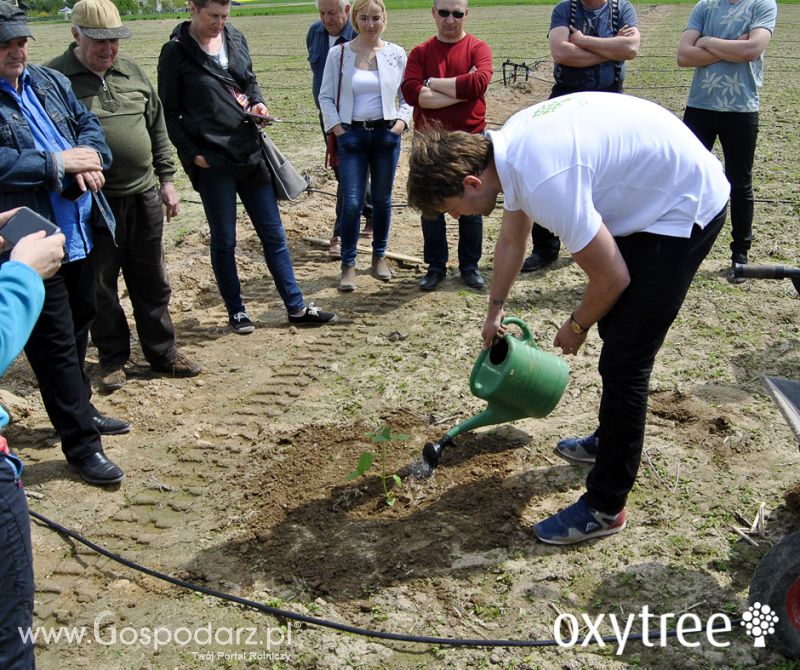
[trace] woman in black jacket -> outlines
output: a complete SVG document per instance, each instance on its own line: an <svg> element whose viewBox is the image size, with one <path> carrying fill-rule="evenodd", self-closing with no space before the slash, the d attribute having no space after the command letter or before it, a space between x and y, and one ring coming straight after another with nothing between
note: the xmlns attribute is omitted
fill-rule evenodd
<svg viewBox="0 0 800 670"><path fill-rule="evenodd" d="M237 192L261 241L267 265L288 312L292 325L315 326L335 323L337 316L306 305L296 281L277 204L276 194L264 157L258 122L246 112L267 115L268 111L254 73L247 43L241 32L226 23L230 12L230 0L189 0L191 19L178 25L161 51L158 67L158 90L163 104L168 134L194 187L199 192L210 228L212 267L234 331L241 334L253 332L254 327L243 303L235 260L236 232L236 198Z"/></svg>

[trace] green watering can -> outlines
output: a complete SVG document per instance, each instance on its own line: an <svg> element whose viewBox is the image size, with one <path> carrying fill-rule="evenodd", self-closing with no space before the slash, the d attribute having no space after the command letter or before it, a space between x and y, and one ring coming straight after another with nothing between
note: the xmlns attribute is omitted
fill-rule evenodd
<svg viewBox="0 0 800 670"><path fill-rule="evenodd" d="M566 362L556 355L539 349L527 324L520 319L513 317L503 318L503 325L515 324L522 330L522 338L507 333L488 350L482 350L473 367L470 377L470 390L476 397L486 400L488 404L483 412L464 421L450 430L437 442L427 443L423 450L423 465L428 474L437 466L442 450L459 434L479 427L513 421L527 417L540 418L549 414L557 405L567 384L569 372Z"/></svg>

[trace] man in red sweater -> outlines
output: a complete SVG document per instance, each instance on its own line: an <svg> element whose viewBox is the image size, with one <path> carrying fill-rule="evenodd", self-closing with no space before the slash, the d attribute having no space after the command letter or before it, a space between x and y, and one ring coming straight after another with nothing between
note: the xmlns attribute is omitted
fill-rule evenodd
<svg viewBox="0 0 800 670"><path fill-rule="evenodd" d="M493 74L491 49L487 44L464 31L464 26L469 12L466 0L435 0L432 12L438 34L415 47L409 56L401 89L405 100L414 107L414 122L417 130L429 122L438 122L447 129L478 133L484 131L486 110L485 93ZM448 249L444 214L433 219L421 218L424 243L424 259L428 266L427 273L420 282L420 289L428 291L434 290L445 277L448 258ZM478 215L464 215L459 218L459 236L458 255L461 278L468 287L481 290L486 284L477 267L482 253L482 217Z"/></svg>

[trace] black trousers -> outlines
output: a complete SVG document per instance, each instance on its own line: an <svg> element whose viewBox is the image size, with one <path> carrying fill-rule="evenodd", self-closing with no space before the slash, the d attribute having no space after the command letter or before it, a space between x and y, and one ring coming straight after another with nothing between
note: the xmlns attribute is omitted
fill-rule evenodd
<svg viewBox="0 0 800 670"><path fill-rule="evenodd" d="M0 453L0 567L0 656L0 668L7 670L29 670L35 667L34 656L34 646L30 641L24 642L19 630L27 631L32 625L34 598L34 579L29 517L26 499L19 477L22 467L17 458Z"/></svg>
<svg viewBox="0 0 800 670"><path fill-rule="evenodd" d="M556 235L546 228L534 222L531 234L533 246L533 251L546 258L555 258L558 254L560 250L560 239ZM568 88L556 83L553 87L550 95L548 99L551 99L582 91ZM605 89L599 90L602 92L623 93L623 89L622 82L620 81Z"/></svg>
<svg viewBox="0 0 800 670"><path fill-rule="evenodd" d="M447 264L449 256L444 213L433 219L421 218L421 224L423 236L424 260L430 271L446 274ZM483 232L483 218L479 215L461 215L459 219L459 235L458 248L459 270L463 272L472 270L477 271L482 252Z"/></svg>
<svg viewBox="0 0 800 670"><path fill-rule="evenodd" d="M585 500L592 508L614 515L623 508L638 471L644 439L649 382L655 358L684 300L698 267L711 249L725 221L726 213L724 208L704 229L696 225L690 238L686 239L646 233L639 233L615 239L628 268L631 282L611 310L598 322L598 331L603 342L599 363L602 387L597 434L598 450L596 461L587 478Z"/></svg>
<svg viewBox="0 0 800 670"><path fill-rule="evenodd" d="M25 353L36 376L43 401L50 420L60 437L63 451L68 461L76 461L101 450L101 439L93 421L96 411L91 402L91 386L84 365L89 329L95 313L95 276L91 260L84 259L62 265L56 275L44 281L45 295L43 308L25 348Z"/></svg>
<svg viewBox="0 0 800 670"><path fill-rule="evenodd" d="M98 350L101 367L122 367L130 358L130 329L118 296L118 279L121 270L131 300L136 328L145 358L153 365L164 365L173 361L177 352L174 327L168 309L171 289L166 269L162 242L163 234L163 218L162 201L157 186L142 193L120 198L106 197L116 220L116 245L109 230L105 228L94 231L94 248L92 254L96 275L97 314L91 327L92 339Z"/></svg>
<svg viewBox="0 0 800 670"><path fill-rule="evenodd" d="M730 210L731 214L732 234L731 251L735 254L747 253L752 245L752 225L754 210L754 197L752 183L752 170L759 126L759 112L725 112L688 107L684 111L684 122L710 151L719 137L723 152L726 176L731 185Z"/></svg>

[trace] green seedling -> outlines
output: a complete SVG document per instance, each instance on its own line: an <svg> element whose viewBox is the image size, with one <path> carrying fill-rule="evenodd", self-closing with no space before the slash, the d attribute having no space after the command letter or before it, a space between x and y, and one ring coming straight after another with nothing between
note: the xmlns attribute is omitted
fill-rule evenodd
<svg viewBox="0 0 800 670"><path fill-rule="evenodd" d="M390 481L397 487L402 486L402 480L398 475L387 471L387 454L390 443L395 442L403 442L408 440L408 435L393 432L389 426L384 427L368 433L367 436L377 445L381 471L380 477L384 492L384 497L387 505L391 507L395 505L397 499L394 491L389 488ZM355 470L347 476L347 481L351 481L365 474L375 464L375 452L366 451L361 453Z"/></svg>

